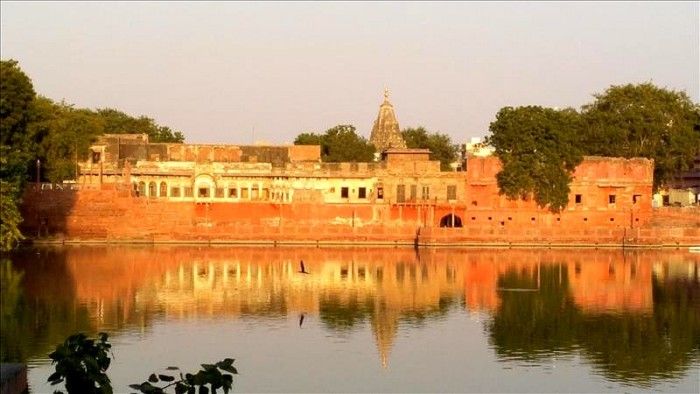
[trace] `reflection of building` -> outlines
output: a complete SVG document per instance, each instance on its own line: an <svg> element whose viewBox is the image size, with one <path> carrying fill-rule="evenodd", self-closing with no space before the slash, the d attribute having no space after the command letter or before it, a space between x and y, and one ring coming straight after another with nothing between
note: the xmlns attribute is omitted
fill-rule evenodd
<svg viewBox="0 0 700 394"><path fill-rule="evenodd" d="M410 249L251 249L179 247L173 248L80 248L65 250L65 268L52 272L52 283L71 284L70 289L45 283L41 272L46 267L33 261L24 266L27 287L31 297L45 296L87 306L99 327L148 326L158 315L168 319L183 319L256 316L285 317L304 313L317 316L331 330L350 328L359 323L370 325L382 365L388 365L389 355L402 322L430 318L463 301L467 309L497 313L502 295L503 278L510 273L532 290L539 287L539 271L544 267L559 270L554 285L566 290L577 307L585 313L618 312L638 313L652 311L652 271L661 277L682 275L675 272L697 273L700 256L679 252L674 254L650 251L622 254L618 251L582 250L430 250L417 255ZM298 274L300 259L305 262L308 275ZM348 318L337 324L332 320ZM51 262L62 261L53 256Z"/></svg>

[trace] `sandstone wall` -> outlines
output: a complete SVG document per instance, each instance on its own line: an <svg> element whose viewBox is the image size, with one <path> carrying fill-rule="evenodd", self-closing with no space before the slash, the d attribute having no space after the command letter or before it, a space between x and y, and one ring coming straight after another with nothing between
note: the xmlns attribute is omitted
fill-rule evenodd
<svg viewBox="0 0 700 394"><path fill-rule="evenodd" d="M435 206L374 204L367 205L347 204L317 204L309 203L277 204L264 202L200 204L133 197L130 192L106 188L103 190L26 190L22 208L25 219L22 230L30 236L77 240L166 242L171 241L298 241L345 242L349 241L382 243L469 244L487 243L516 244L660 245L700 245L700 216L687 216L685 222L670 222L662 216L643 225L638 222L634 211L595 211L567 212L557 215L534 209L487 208L473 209L468 205L439 205ZM445 216L455 214L462 222L462 228L437 228Z"/></svg>

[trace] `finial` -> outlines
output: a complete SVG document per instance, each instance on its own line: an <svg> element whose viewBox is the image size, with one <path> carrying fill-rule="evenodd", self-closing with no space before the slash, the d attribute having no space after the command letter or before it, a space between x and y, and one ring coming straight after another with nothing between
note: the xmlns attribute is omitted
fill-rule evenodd
<svg viewBox="0 0 700 394"><path fill-rule="evenodd" d="M388 100L389 93L389 89L386 87L385 86L384 92L384 96L385 100Z"/></svg>

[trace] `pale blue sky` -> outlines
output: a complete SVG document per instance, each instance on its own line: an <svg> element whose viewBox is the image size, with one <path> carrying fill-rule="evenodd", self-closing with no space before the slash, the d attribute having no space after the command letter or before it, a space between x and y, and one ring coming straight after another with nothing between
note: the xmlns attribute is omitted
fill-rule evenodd
<svg viewBox="0 0 700 394"><path fill-rule="evenodd" d="M651 81L657 85L687 92L698 103L700 81L699 2L551 3L444 3L396 2L374 3L224 3L220 2L132 3L15 3L1 2L1 56L16 59L33 80L36 91L55 100L63 99L82 107L114 107L132 114L147 114L163 124L184 132L189 142L251 143L253 126L256 139L276 143L291 142L300 131L321 131L340 123L354 124L360 133L368 137L386 84L402 127L422 125L433 131L445 132L458 141L486 134L493 117L502 106L535 105L578 108L612 84Z"/></svg>

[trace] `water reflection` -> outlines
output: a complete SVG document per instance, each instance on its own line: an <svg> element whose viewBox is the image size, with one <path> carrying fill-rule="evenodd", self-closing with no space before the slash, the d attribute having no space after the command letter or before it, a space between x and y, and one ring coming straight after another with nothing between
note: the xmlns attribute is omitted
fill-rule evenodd
<svg viewBox="0 0 700 394"><path fill-rule="evenodd" d="M700 292L697 254L655 251L633 252L582 250L426 250L417 255L410 249L272 249L165 247L72 247L26 250L11 257L14 264L2 266L2 361L43 359L52 346L74 331L147 332L157 321L264 318L283 321L292 316L299 321L299 329L306 328L302 318L318 320L327 332L340 336L367 328L372 332L379 365L387 368L400 326L415 327L433 324L453 313L475 313L490 316L484 323L486 336L500 363L537 364L554 357L581 356L607 379L647 386L658 380L679 377L697 362L700 349ZM301 258L309 274L298 273Z"/></svg>

